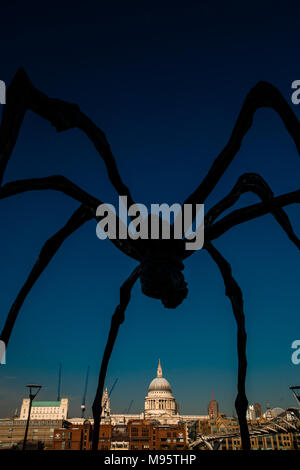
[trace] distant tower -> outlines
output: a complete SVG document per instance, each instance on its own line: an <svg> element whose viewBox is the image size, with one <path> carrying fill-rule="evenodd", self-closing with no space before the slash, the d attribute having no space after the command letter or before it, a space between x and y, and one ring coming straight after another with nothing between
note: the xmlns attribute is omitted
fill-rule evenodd
<svg viewBox="0 0 300 470"><path fill-rule="evenodd" d="M266 406L266 411L264 415L267 420L269 420L273 419L273 416L272 411L268 402Z"/></svg>
<svg viewBox="0 0 300 470"><path fill-rule="evenodd" d="M256 419L260 419L262 416L262 409L260 404L259 403L255 403L254 405L255 415Z"/></svg>
<svg viewBox="0 0 300 470"><path fill-rule="evenodd" d="M217 401L213 399L213 390L212 392L212 400L209 402L208 407L208 414L210 419L216 419L219 415L219 405Z"/></svg>
<svg viewBox="0 0 300 470"><path fill-rule="evenodd" d="M248 410L247 408L246 416L247 420L251 421L255 421L256 417L256 413L255 410L254 405L249 405Z"/></svg>
<svg viewBox="0 0 300 470"><path fill-rule="evenodd" d="M108 389L106 388L103 393L102 400L102 412L101 416L103 417L107 417L110 416L110 410L111 412L110 405L110 399L108 391Z"/></svg>

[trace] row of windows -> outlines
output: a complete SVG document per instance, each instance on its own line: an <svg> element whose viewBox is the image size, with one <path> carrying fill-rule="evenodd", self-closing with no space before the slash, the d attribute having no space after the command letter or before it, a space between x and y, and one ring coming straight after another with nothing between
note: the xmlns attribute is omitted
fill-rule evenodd
<svg viewBox="0 0 300 470"><path fill-rule="evenodd" d="M68 442L62 441L61 445L61 449L71 449L71 442Z"/></svg>
<svg viewBox="0 0 300 470"><path fill-rule="evenodd" d="M172 439L170 438L161 438L160 441L162 442L166 442L171 443L172 441ZM174 438L173 441L173 443L180 442L184 442L184 438L180 438L178 439Z"/></svg>
<svg viewBox="0 0 300 470"><path fill-rule="evenodd" d="M263 436L255 438L251 438L251 444L252 448L256 449L258 448L263 450L264 446L268 449L277 448L277 444L276 435L272 436ZM232 447L237 448L241 447L241 440L238 438L234 439L230 440L232 441L226 439L227 443L227 447L228 449L232 449ZM283 434L278 436L280 442L280 437L281 439L281 444L286 447L291 445L291 439L289 435L285 435ZM226 445L224 445L220 448L226 448Z"/></svg>
<svg viewBox="0 0 300 470"><path fill-rule="evenodd" d="M71 440L72 438L72 432L67 432L69 433L63 432L62 433L62 439L66 439L66 436L68 440ZM86 440L86 437L85 438Z"/></svg>
<svg viewBox="0 0 300 470"><path fill-rule="evenodd" d="M139 450L139 447L134 445L131 445L131 450ZM142 446L142 449L147 450L149 450L150 446L149 448L149 445L146 445L146 444Z"/></svg>
<svg viewBox="0 0 300 470"><path fill-rule="evenodd" d="M52 424L53 425L59 425L61 421L60 422L59 418L55 418L50 420L48 419L50 418L43 420L34 420L34 419L30 421L31 426L35 424L35 425L39 425L39 426ZM8 424L10 424L16 427L17 426L24 426L24 421L22 420L16 420L12 422ZM7 426L8 423L2 423L2 426ZM1 427L1 422L0 425Z"/></svg>
<svg viewBox="0 0 300 470"><path fill-rule="evenodd" d="M57 419L64 418L63 414L62 416L57 415L54 417L53 415L52 419ZM49 416L44 416L40 419L45 419L50 418ZM37 415L35 415L31 417L33 418L31 419L38 419ZM23 418L24 420L28 418L24 415Z"/></svg>
<svg viewBox="0 0 300 470"><path fill-rule="evenodd" d="M131 430L132 437L133 436L138 435L139 433L139 428L132 427ZM149 428L142 428L142 436L149 436L150 430Z"/></svg>
<svg viewBox="0 0 300 470"><path fill-rule="evenodd" d="M55 410L51 410L45 409L47 410L39 409L32 409L31 412L31 414L55 414L64 413L64 410L57 409ZM25 412L24 410L24 414L26 414Z"/></svg>

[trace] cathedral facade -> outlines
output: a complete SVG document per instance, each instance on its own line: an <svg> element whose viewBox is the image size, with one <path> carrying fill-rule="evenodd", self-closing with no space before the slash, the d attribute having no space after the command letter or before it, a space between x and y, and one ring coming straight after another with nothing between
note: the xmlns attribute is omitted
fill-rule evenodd
<svg viewBox="0 0 300 470"><path fill-rule="evenodd" d="M145 402L144 411L145 419L152 419L160 421L173 421L177 419L179 411L178 405L172 393L171 387L169 383L163 376L161 364L159 359L157 371L157 376L151 382L148 389L148 393L145 398Z"/></svg>
<svg viewBox="0 0 300 470"><path fill-rule="evenodd" d="M150 382L144 404L144 410L139 414L117 414L111 413L110 399L109 394L107 389L105 389L102 399L102 424L110 424L114 425L121 424L126 424L131 420L135 420L144 419L158 422L163 425L176 425L180 422L184 422L193 421L201 419L208 419L208 415L183 415L179 413L179 407L172 393L172 390L169 382L163 376L163 372L160 360L159 359L158 364L156 377ZM72 418L67 420L77 424L81 423L81 418Z"/></svg>

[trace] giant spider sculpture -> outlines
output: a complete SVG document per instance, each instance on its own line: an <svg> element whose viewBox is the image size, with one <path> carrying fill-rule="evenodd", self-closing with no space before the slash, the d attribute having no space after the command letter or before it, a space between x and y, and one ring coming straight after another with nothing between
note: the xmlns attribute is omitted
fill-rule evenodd
<svg viewBox="0 0 300 470"><path fill-rule="evenodd" d="M214 246L212 242L232 227L271 212L294 245L300 248L300 240L295 234L288 217L282 207L289 204L300 202L300 189L274 198L273 191L259 174L247 173L239 178L230 193L208 211L205 217L205 240L203 248L207 251L220 270L225 286L226 294L230 300L237 327L238 376L237 393L235 404L239 422L243 449L250 450L250 441L246 418L246 412L248 404L245 389L247 361L246 356L246 334L242 292L232 273L230 264ZM187 286L182 273L184 260L194 252L184 250L184 239L156 240L132 240L129 236L126 240L116 239L112 241L118 249L138 262L138 266L120 288L120 302L112 317L110 330L101 365L96 395L92 406L94 420L93 449L97 451L102 410L101 401L107 368L120 325L124 322L126 308L129 302L132 287L139 277L143 293L148 296L160 299L166 308L176 308L187 295ZM81 129L93 143L96 149L105 162L109 178L119 195L126 196L130 205L134 203L129 190L124 184L119 174L115 160L103 131L92 122L77 106L58 99L50 98L35 88L22 68L17 72L8 89L6 104L3 109L0 131L0 186L8 162L14 147L26 111L31 110L50 122L59 132L75 128ZM95 211L102 202L88 193L63 176L57 175L43 178L28 179L10 182L0 187L0 199L28 191L49 190L60 191L82 203L62 228L46 241L26 281L15 300L9 312L0 338L7 345L22 304L35 283L65 240L86 222L92 219L100 220ZM205 178L199 186L184 203L196 205L204 203L236 155L242 143L243 138L251 126L255 111L261 107L271 107L280 115L287 130L293 139L300 154L300 123L291 108L277 89L269 83L259 82L247 95L228 143L215 160ZM216 220L224 211L232 207L244 192L252 192L260 198L261 202L233 211L216 222Z"/></svg>

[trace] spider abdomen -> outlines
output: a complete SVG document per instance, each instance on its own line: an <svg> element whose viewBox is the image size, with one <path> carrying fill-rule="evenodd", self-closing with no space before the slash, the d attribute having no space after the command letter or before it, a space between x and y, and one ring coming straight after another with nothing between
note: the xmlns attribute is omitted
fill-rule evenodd
<svg viewBox="0 0 300 470"><path fill-rule="evenodd" d="M166 258L154 258L152 257L142 263L140 277L142 292L149 297L160 299L166 308L176 308L187 297L188 291L187 284L181 271L184 267L181 261L176 261Z"/></svg>

